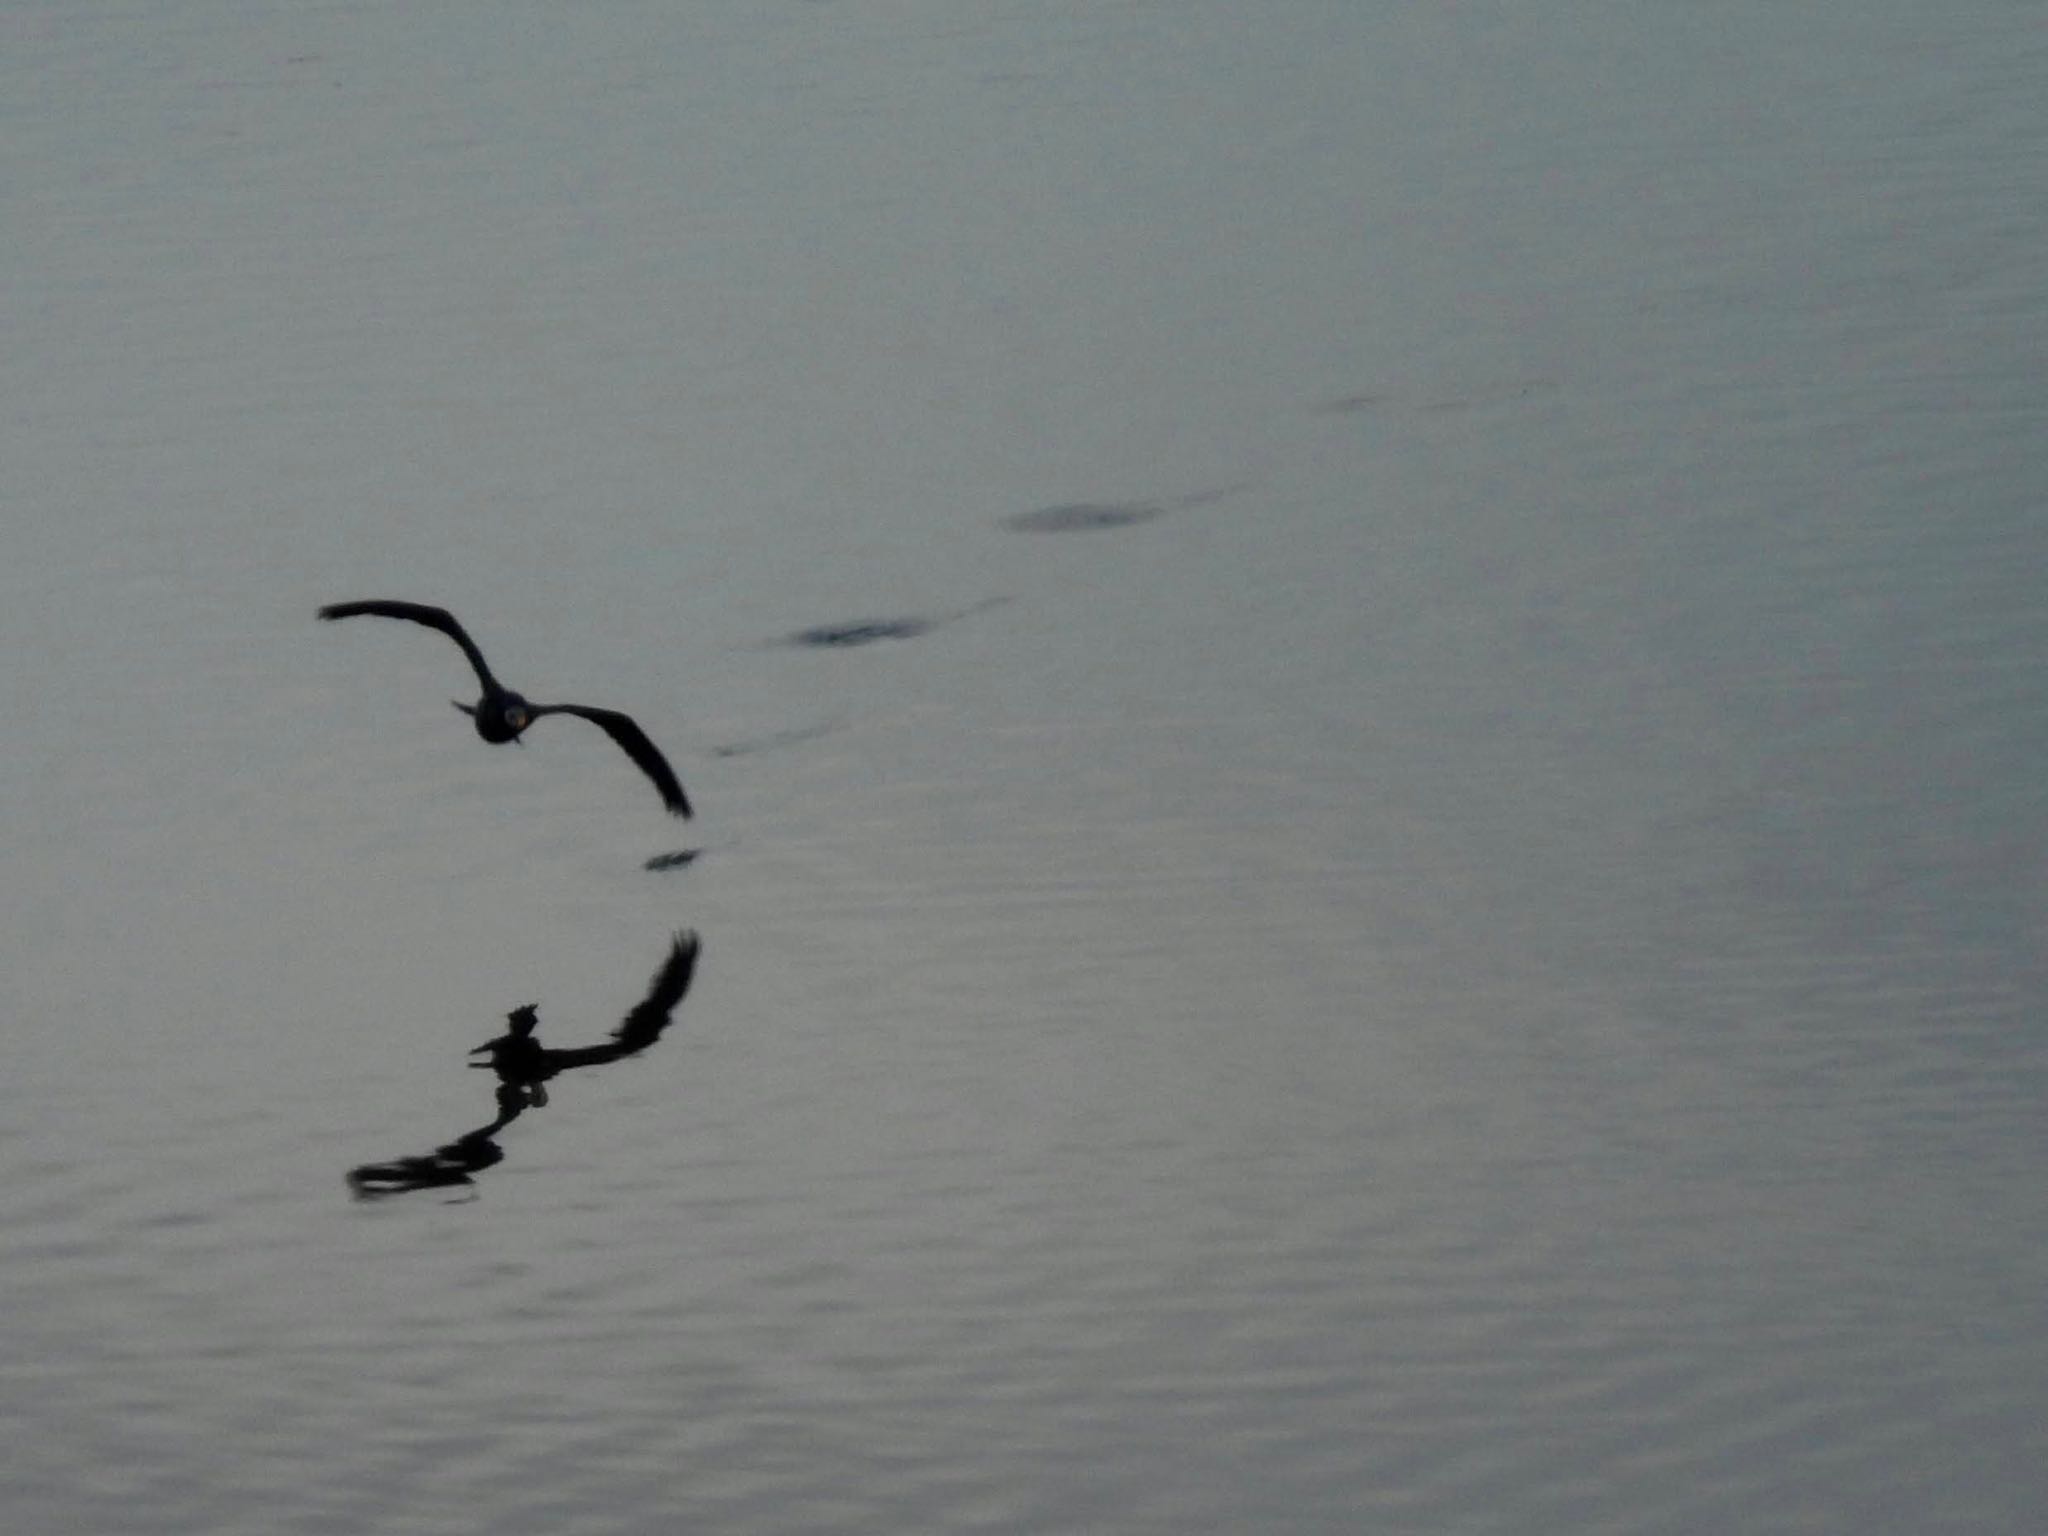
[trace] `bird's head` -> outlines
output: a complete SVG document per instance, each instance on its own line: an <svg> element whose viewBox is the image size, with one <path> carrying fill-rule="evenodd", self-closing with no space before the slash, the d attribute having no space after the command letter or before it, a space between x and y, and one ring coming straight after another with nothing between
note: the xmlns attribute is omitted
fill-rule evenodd
<svg viewBox="0 0 2048 1536"><path fill-rule="evenodd" d="M455 708L472 718L478 735L489 743L518 742L521 734L532 722L533 710L523 699L506 691L489 694L475 706L451 700Z"/></svg>
<svg viewBox="0 0 2048 1536"><path fill-rule="evenodd" d="M529 1004L513 1009L507 1016L509 1032L472 1049L468 1054L474 1056L489 1054L495 1062L501 1054L530 1039L537 1025L537 1006ZM492 1063L472 1063L477 1066L488 1066Z"/></svg>

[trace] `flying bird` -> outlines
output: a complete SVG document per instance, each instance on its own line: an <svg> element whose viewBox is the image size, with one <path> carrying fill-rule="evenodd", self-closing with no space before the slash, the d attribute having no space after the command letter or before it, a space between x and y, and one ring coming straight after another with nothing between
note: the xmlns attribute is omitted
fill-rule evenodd
<svg viewBox="0 0 2048 1536"><path fill-rule="evenodd" d="M562 1071L608 1063L632 1056L655 1044L690 986L699 950L699 941L693 930L675 934L671 951L651 984L647 997L634 1007L608 1041L580 1048L558 1049L544 1047L537 1038L538 1007L524 1004L508 1013L509 1032L470 1051L470 1055L487 1055L488 1060L472 1062L471 1067L494 1070L500 1079L501 1103L507 1090L524 1094L526 1104L538 1108L548 1103L544 1084Z"/></svg>
<svg viewBox="0 0 2048 1536"><path fill-rule="evenodd" d="M461 648L480 680L483 695L474 706L453 700L454 707L472 717L478 735L488 743L518 742L523 732L538 718L552 714L574 715L597 725L630 757L657 787L668 810L676 816L690 818L693 809L674 771L659 750L630 716L617 711L567 703L535 704L496 681L476 644L450 612L438 607L397 600L365 600L326 605L318 611L322 620L337 620L363 614L408 620L443 632Z"/></svg>

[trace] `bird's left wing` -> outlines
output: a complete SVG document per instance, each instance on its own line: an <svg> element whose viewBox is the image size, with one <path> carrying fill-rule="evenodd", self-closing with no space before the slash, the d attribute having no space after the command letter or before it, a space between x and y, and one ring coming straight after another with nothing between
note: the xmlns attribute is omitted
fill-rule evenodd
<svg viewBox="0 0 2048 1536"><path fill-rule="evenodd" d="M668 810L676 816L687 818L692 815L692 807L676 775L663 755L632 718L618 711L571 704L529 705L529 713L534 719L547 714L570 714L592 722L605 731L641 769L657 787Z"/></svg>

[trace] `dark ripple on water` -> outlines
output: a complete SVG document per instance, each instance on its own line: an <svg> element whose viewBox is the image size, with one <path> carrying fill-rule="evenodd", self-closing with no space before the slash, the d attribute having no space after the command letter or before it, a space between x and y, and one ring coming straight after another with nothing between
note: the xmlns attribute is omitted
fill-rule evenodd
<svg viewBox="0 0 2048 1536"><path fill-rule="evenodd" d="M1002 517L1000 525L1014 532L1063 532L1108 530L1133 526L1159 518L1168 512L1185 510L1228 498L1247 488L1242 482L1159 501L1097 502L1062 503Z"/></svg>
<svg viewBox="0 0 2048 1536"><path fill-rule="evenodd" d="M1133 502L1129 503L1078 503L1050 506L1005 517L1001 524L1012 531L1031 532L1057 532L1103 530L1132 526L1161 516L1167 508L1157 503Z"/></svg>
<svg viewBox="0 0 2048 1536"><path fill-rule="evenodd" d="M788 644L817 648L852 648L890 639L907 639L929 632L934 621L908 616L904 618L863 620L815 627L797 632L786 638Z"/></svg>
<svg viewBox="0 0 2048 1536"><path fill-rule="evenodd" d="M785 635L778 643L786 646L815 649L852 649L890 640L904 640L919 637L942 625L979 613L1008 602L1009 598L1000 596L986 599L973 605L932 616L917 615L871 618L817 625Z"/></svg>
<svg viewBox="0 0 2048 1536"><path fill-rule="evenodd" d="M747 740L713 747L712 756L723 758L747 756L813 740L840 728L842 721L831 720L807 726L791 728Z"/></svg>

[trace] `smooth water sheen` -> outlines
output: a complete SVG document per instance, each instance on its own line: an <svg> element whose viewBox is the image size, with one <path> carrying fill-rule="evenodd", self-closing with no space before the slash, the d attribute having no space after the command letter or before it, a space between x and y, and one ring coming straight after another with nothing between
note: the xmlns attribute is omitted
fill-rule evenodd
<svg viewBox="0 0 2048 1536"><path fill-rule="evenodd" d="M1293 1532L2035 1532L2048 1501L2048 1021L2048 600L2048 33L2018 0L1690 6L952 0L142 7L32 1L0 10L0 380L0 814L7 864L0 938L0 1526L14 1533ZM680 927L703 935L695 986L654 1050L555 1081L470 1186L352 1201L349 1168L426 1152L491 1119L490 1079L462 1063L526 1001L563 1046L616 1028ZM523 692L629 710L667 750L701 814L683 825L601 733L565 718L492 749L447 707L475 686L445 639L405 623L317 624L320 603L383 595L448 604Z"/></svg>

